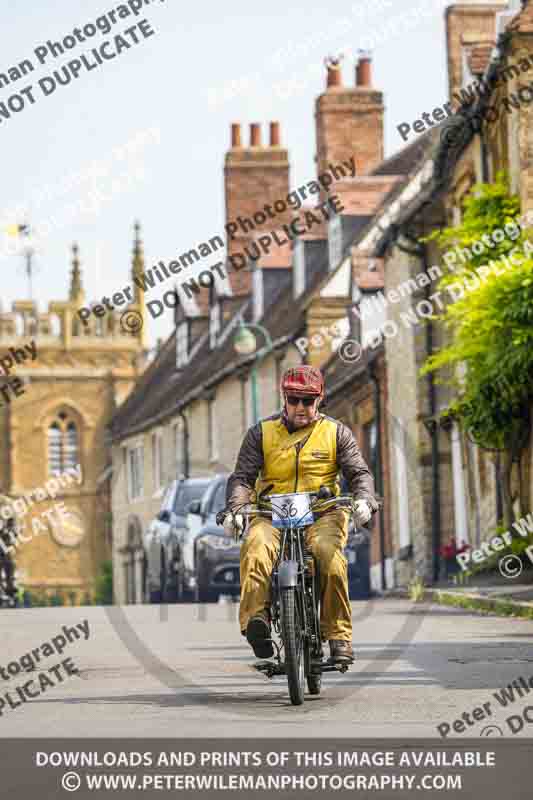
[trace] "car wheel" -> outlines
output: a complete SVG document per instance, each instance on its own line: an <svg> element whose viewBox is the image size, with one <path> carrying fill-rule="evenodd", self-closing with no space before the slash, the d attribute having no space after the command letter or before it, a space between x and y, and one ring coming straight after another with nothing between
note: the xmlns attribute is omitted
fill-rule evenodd
<svg viewBox="0 0 533 800"><path fill-rule="evenodd" d="M161 603L161 591L156 589L151 588L148 580L148 576L149 575L145 574L144 579L144 583L143 602L151 604L157 604Z"/></svg>
<svg viewBox="0 0 533 800"><path fill-rule="evenodd" d="M182 573L178 572L176 578L176 587L175 591L176 595L176 602L181 603L187 603L194 602L195 598L195 592L185 588L184 581Z"/></svg>
<svg viewBox="0 0 533 800"><path fill-rule="evenodd" d="M217 590L210 589L206 587L199 585L197 595L198 599L197 602L204 603L214 602L218 602L219 594Z"/></svg>

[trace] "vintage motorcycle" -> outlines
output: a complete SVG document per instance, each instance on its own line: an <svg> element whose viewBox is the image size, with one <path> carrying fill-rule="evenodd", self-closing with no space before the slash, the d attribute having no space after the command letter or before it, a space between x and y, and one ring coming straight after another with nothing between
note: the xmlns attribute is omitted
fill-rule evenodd
<svg viewBox="0 0 533 800"><path fill-rule="evenodd" d="M300 706L304 701L306 682L309 694L319 695L321 691L322 673L332 671L346 672L352 662L334 663L325 659L320 631L320 606L321 600L319 566L305 543L306 528L314 522L314 511L322 512L334 508L345 508L352 512L354 502L352 496L333 496L328 487L321 487L318 492L277 495L261 495L256 505L247 504L234 512L249 518L268 516L274 526L280 530L280 545L279 554L273 570L271 589L271 610L272 630L279 636L279 644L272 638L276 654L273 661L260 661L253 667L268 677L286 675L291 703Z"/></svg>

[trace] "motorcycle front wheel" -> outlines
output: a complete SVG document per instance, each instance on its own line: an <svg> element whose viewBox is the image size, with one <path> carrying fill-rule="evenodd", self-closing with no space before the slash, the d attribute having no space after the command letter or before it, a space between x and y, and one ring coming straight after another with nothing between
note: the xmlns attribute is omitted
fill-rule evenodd
<svg viewBox="0 0 533 800"><path fill-rule="evenodd" d="M284 646L285 658L285 666L291 703L295 705L301 705L304 701L305 665L304 642L296 599L295 589L291 587L281 590L281 632Z"/></svg>

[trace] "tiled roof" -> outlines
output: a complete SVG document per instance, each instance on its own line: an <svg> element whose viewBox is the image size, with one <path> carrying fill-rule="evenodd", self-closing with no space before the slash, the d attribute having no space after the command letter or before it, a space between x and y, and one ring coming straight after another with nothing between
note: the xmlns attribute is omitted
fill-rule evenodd
<svg viewBox="0 0 533 800"><path fill-rule="evenodd" d="M327 362L320 368L324 376L325 386L325 398L326 404L325 413L327 413L327 401L333 399L337 393L343 390L345 386L361 378L364 374L366 370L366 363L363 359L353 362L345 361L339 357L338 352L333 352ZM384 350L383 344L378 345L380 346L367 351L366 357L370 363L375 360Z"/></svg>
<svg viewBox="0 0 533 800"><path fill-rule="evenodd" d="M518 31L522 33L533 33L533 3L529 0L525 6L511 21L507 26L506 31Z"/></svg>
<svg viewBox="0 0 533 800"><path fill-rule="evenodd" d="M431 144L432 132L435 129L430 129L419 136L412 142L408 144L392 156L381 163L370 175L382 176L394 175L405 176L412 172L417 164L427 153L428 148Z"/></svg>

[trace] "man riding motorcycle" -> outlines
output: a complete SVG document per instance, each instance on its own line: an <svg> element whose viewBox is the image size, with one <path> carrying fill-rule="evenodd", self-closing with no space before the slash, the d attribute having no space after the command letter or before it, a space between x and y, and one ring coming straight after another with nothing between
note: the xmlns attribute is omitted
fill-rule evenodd
<svg viewBox="0 0 533 800"><path fill-rule="evenodd" d="M306 364L287 369L280 383L285 402L282 412L268 417L249 429L242 443L234 471L228 479L226 512L223 523L227 535L241 536L247 526L239 509L263 493L315 492L325 485L336 495L340 494L339 470L347 480L350 492L355 498L355 525L364 525L378 509L372 477L349 427L317 411L325 393L323 377L318 369ZM334 664L353 661L351 609L348 590L347 563L342 551L346 545L349 514L342 508L315 514L315 522L307 528L306 541L319 565L322 598L320 627L323 641L329 640L331 660ZM241 550L240 569L241 575L240 628L259 659L273 656L269 613L271 576L280 545L280 532L264 518L252 518Z"/></svg>

